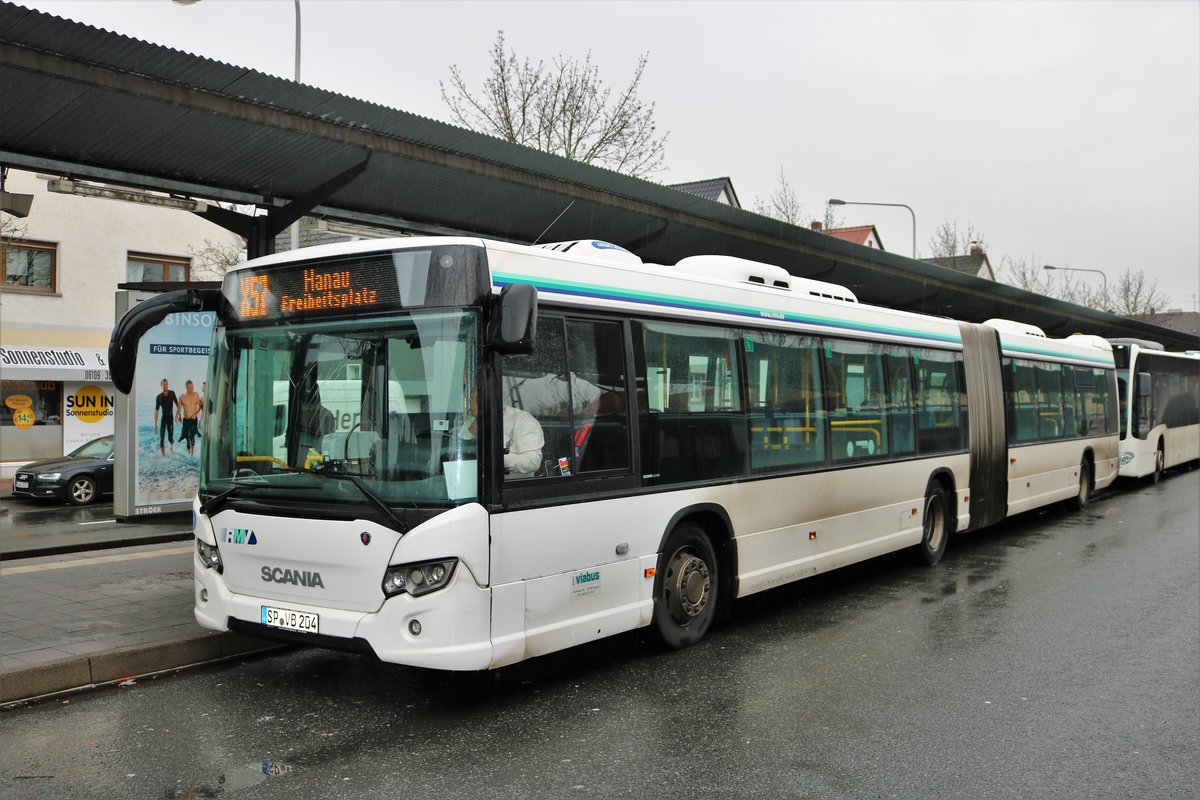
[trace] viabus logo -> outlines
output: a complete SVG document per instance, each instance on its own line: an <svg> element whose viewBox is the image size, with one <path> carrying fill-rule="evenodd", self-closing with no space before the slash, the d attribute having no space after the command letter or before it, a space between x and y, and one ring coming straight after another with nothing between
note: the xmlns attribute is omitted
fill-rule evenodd
<svg viewBox="0 0 1200 800"><path fill-rule="evenodd" d="M600 580L600 573L597 571L576 574L574 577L574 585L580 585L595 582Z"/></svg>
<svg viewBox="0 0 1200 800"><path fill-rule="evenodd" d="M225 543L230 544L234 544L257 545L257 539L254 530L235 528L226 528L222 530L222 537Z"/></svg>

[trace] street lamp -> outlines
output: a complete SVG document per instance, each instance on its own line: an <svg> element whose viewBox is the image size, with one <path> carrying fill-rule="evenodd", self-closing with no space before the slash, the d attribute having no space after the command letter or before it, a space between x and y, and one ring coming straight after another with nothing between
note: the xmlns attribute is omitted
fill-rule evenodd
<svg viewBox="0 0 1200 800"><path fill-rule="evenodd" d="M1074 268L1048 265L1044 265L1044 270L1051 271L1070 271L1095 273L1101 275L1103 282L1102 287L1105 311L1109 311L1109 301L1107 291L1107 279L1106 274L1102 271L1097 269L1083 268Z"/></svg>
<svg viewBox="0 0 1200 800"><path fill-rule="evenodd" d="M917 259L916 228L915 212L909 206L904 204L850 201L846 201L838 199L828 199L828 205L865 205L872 206L901 207L907 209L912 217L912 235L913 259Z"/></svg>
<svg viewBox="0 0 1200 800"><path fill-rule="evenodd" d="M295 60L294 71L294 80L299 84L301 75L301 13L300 0L293 0L295 12L295 26L294 49ZM299 220L290 226L290 246L293 251L299 248ZM195 5L201 0L172 0L177 4L183 6Z"/></svg>

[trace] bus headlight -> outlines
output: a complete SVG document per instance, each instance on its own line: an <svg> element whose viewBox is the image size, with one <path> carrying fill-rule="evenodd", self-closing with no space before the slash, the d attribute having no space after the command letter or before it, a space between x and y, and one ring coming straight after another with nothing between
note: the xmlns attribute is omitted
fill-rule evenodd
<svg viewBox="0 0 1200 800"><path fill-rule="evenodd" d="M1130 463L1134 458L1134 453L1131 451L1123 451L1120 456L1120 465L1124 466Z"/></svg>
<svg viewBox="0 0 1200 800"><path fill-rule="evenodd" d="M385 573L382 588L387 597L406 592L415 597L443 588L450 581L457 563L457 559L442 560L390 566Z"/></svg>
<svg viewBox="0 0 1200 800"><path fill-rule="evenodd" d="M197 549L198 555L202 563L207 567L216 570L219 574L223 572L223 567L218 549L215 545L211 545L197 538Z"/></svg>

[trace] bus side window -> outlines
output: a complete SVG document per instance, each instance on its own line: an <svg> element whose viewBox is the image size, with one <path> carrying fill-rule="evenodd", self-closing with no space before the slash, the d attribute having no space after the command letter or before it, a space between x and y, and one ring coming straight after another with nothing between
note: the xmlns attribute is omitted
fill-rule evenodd
<svg viewBox="0 0 1200 800"><path fill-rule="evenodd" d="M567 324L567 347L572 399L572 438L571 457L579 473L629 468L629 428L624 355L625 351L621 327L618 323L570 320Z"/></svg>
<svg viewBox="0 0 1200 800"><path fill-rule="evenodd" d="M1009 382L1009 392L1008 407L1010 416L1009 421L1009 444L1035 441L1038 436L1038 423L1036 397L1036 378L1034 366L1031 362L1013 359L1008 362Z"/></svg>
<svg viewBox="0 0 1200 800"><path fill-rule="evenodd" d="M1078 425L1079 435L1088 436L1104 432L1104 405L1099 402L1096 389L1097 373L1089 368L1073 367L1075 389L1079 414ZM1103 379L1103 373L1099 373L1099 379Z"/></svg>
<svg viewBox="0 0 1200 800"><path fill-rule="evenodd" d="M784 470L800 466L824 463L826 422L821 388L819 350L819 339L773 332L758 331L744 334L743 341L747 366L747 383L752 402L747 418L751 466L753 470Z"/></svg>
<svg viewBox="0 0 1200 800"><path fill-rule="evenodd" d="M516 480L555 475L572 474L570 420L571 388L566 365L564 322L563 318L543 316L537 322L536 348L532 354L505 356L501 361L502 405L532 416L539 425L544 444L537 455L523 453L522 468L507 470L505 480Z"/></svg>
<svg viewBox="0 0 1200 800"><path fill-rule="evenodd" d="M503 404L531 414L540 426L543 439L539 465L534 473L509 471L505 479L512 480L535 477L565 477L602 470L629 469L630 461L628 410L622 329L620 323L577 320L543 316L538 323L536 351L528 356L506 356L502 361Z"/></svg>
<svg viewBox="0 0 1200 800"><path fill-rule="evenodd" d="M1062 391L1063 417L1063 426L1062 435L1066 437L1075 437L1079 435L1079 428L1076 421L1077 417L1077 396L1074 385L1073 368L1064 365L1060 367Z"/></svg>
<svg viewBox="0 0 1200 800"><path fill-rule="evenodd" d="M639 321L634 324L635 354L647 392L640 433L642 440L642 472L651 483L661 484L718 478L740 474L745 470L747 421L741 407L742 396L738 349L744 343L739 332L723 328L679 323Z"/></svg>
<svg viewBox="0 0 1200 800"><path fill-rule="evenodd" d="M952 452L963 447L965 425L960 388L961 353L922 349L913 354L917 372L917 394L918 416L917 445L920 453Z"/></svg>
<svg viewBox="0 0 1200 800"><path fill-rule="evenodd" d="M885 414L886 394L882 346L878 344L835 340L826 340L826 364L831 384L840 390L831 396L829 417L832 458L835 462L861 458L875 458L885 456L889 453L889 417Z"/></svg>
<svg viewBox="0 0 1200 800"><path fill-rule="evenodd" d="M1063 412L1062 393L1062 377L1060 368L1053 364L1039 363L1035 369L1038 399L1038 438L1043 439L1052 439L1059 438L1063 435L1062 426Z"/></svg>
<svg viewBox="0 0 1200 800"><path fill-rule="evenodd" d="M885 360L887 372L889 412L894 456L914 453L916 449L914 402L914 389L912 375L912 360L907 348L889 347Z"/></svg>

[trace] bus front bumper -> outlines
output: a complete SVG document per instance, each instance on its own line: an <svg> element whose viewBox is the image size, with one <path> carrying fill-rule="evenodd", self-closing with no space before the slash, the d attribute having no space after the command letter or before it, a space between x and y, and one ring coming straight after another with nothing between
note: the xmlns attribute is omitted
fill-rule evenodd
<svg viewBox="0 0 1200 800"><path fill-rule="evenodd" d="M418 667L464 671L487 669L493 660L490 633L491 590L478 586L469 571L461 564L446 588L416 598L402 593L385 600L378 611L367 613L231 593L219 574L203 565L197 557L194 561L195 583L195 618L202 627L217 631L236 630L270 638L347 650L372 652L382 661ZM263 625L264 608L279 608L318 616L318 635L283 631Z"/></svg>

